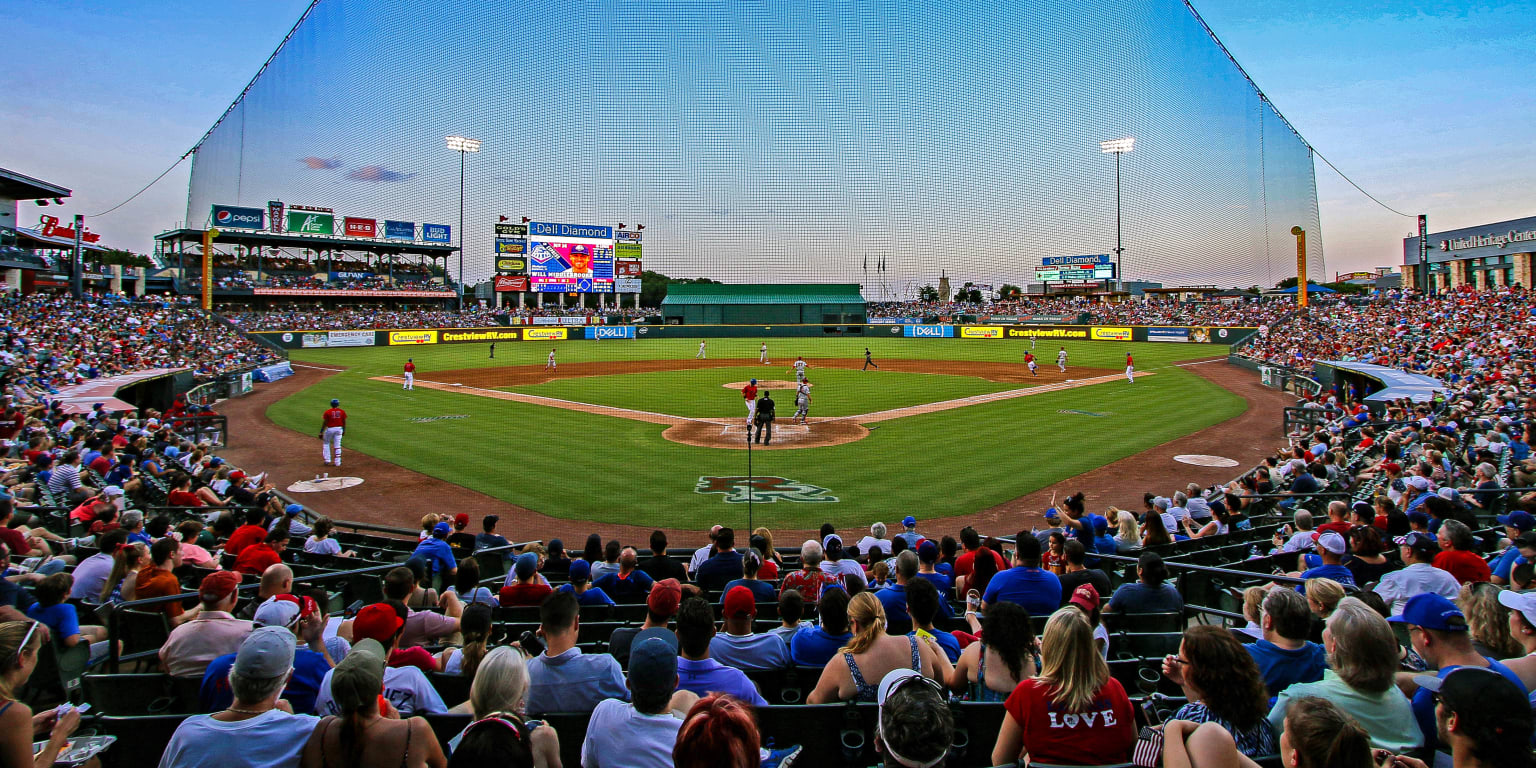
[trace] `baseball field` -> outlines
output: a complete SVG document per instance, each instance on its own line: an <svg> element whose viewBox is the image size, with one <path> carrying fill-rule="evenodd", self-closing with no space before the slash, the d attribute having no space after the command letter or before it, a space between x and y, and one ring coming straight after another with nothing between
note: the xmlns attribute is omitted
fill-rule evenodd
<svg viewBox="0 0 1536 768"><path fill-rule="evenodd" d="M758 339L709 339L703 360L696 340L629 340L501 343L492 360L485 344L295 350L293 363L337 372L267 408L269 420L303 435L316 436L322 411L337 397L349 415L344 447L556 518L693 529L744 509L750 486L756 514L786 528L813 528L825 521L854 523L910 510L929 518L977 512L1236 416L1244 410L1244 399L1185 369L1189 363L1225 355L1224 345L1067 342L1067 374L1055 365L1060 342L1038 342L1039 375L1031 375L1022 362L1029 341L879 338L768 339L770 364L761 364ZM747 450L746 411L739 388L754 377L774 394L778 415L773 443ZM812 395L807 426L794 425L794 360L805 357ZM416 363L416 388L403 391L401 373L408 357ZM1137 381L1128 383L1123 372L1127 352L1136 355ZM866 345L879 369L862 370ZM547 369L552 347L558 367ZM315 472L322 471L315 439Z"/></svg>

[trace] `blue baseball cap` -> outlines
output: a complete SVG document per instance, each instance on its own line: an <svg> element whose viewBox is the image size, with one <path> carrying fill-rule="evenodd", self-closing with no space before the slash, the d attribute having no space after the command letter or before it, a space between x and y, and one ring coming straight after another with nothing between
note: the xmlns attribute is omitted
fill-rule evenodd
<svg viewBox="0 0 1536 768"><path fill-rule="evenodd" d="M537 555L531 552L527 552L518 556L514 563L514 574L520 579L525 579L531 577L535 572L537 568Z"/></svg>
<svg viewBox="0 0 1536 768"><path fill-rule="evenodd" d="M293 503L295 504L290 504L285 507L285 514L290 516L302 513L304 508L301 504Z"/></svg>
<svg viewBox="0 0 1536 768"><path fill-rule="evenodd" d="M751 378L749 383L755 386L757 383L757 379L753 378Z"/></svg>
<svg viewBox="0 0 1536 768"><path fill-rule="evenodd" d="M1536 517L1525 511L1516 511L1506 515L1499 515L1497 519L1500 524L1511 527L1523 532L1536 529Z"/></svg>
<svg viewBox="0 0 1536 768"><path fill-rule="evenodd" d="M579 583L589 581L591 574L591 564L582 558L571 561L568 573L570 582Z"/></svg>
<svg viewBox="0 0 1536 768"><path fill-rule="evenodd" d="M445 535L451 532L452 526L446 522L440 522L434 525L433 532L436 535Z"/></svg>
<svg viewBox="0 0 1536 768"><path fill-rule="evenodd" d="M1092 519L1092 527L1096 533L1107 533L1108 521L1106 517L1097 514L1089 515Z"/></svg>
<svg viewBox="0 0 1536 768"><path fill-rule="evenodd" d="M1429 521L1429 517L1425 512L1414 511L1416 512L1411 512L1406 515L1408 522L1412 524L1428 525Z"/></svg>
<svg viewBox="0 0 1536 768"><path fill-rule="evenodd" d="M1413 597L1407 602L1402 615L1388 618L1389 622L1411 625L1438 631L1469 631L1464 614L1452 601L1436 593L1421 593Z"/></svg>
<svg viewBox="0 0 1536 768"><path fill-rule="evenodd" d="M339 406L339 399L335 399L331 400L331 404L334 408L335 407Z"/></svg>
<svg viewBox="0 0 1536 768"><path fill-rule="evenodd" d="M915 527L917 522L914 516L909 515L904 518L902 522L904 527Z"/></svg>
<svg viewBox="0 0 1536 768"><path fill-rule="evenodd" d="M1054 507L1052 507L1047 509L1044 515L1046 519L1056 519L1059 515L1058 510Z"/></svg>

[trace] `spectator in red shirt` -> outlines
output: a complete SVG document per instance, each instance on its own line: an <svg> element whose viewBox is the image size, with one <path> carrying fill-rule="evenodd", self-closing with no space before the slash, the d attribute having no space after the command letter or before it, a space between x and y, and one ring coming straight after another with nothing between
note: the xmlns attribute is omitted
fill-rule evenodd
<svg viewBox="0 0 1536 768"><path fill-rule="evenodd" d="M521 606L539 606L553 590L548 584L540 582L537 573L537 555L531 552L520 555L515 561L513 571L515 578L514 583L501 588L498 594L500 605L504 607Z"/></svg>
<svg viewBox="0 0 1536 768"><path fill-rule="evenodd" d="M269 566L282 562L280 555L290 538L286 528L280 527L267 533L263 542L246 547L242 550L235 563L234 570L240 573L261 576Z"/></svg>
<svg viewBox="0 0 1536 768"><path fill-rule="evenodd" d="M259 543L267 537L267 530L263 523L265 519L264 510L254 509L247 514L247 523L234 531L225 543L224 548L225 553L237 556L248 546Z"/></svg>
<svg viewBox="0 0 1536 768"><path fill-rule="evenodd" d="M1332 531L1347 539L1350 531L1353 527L1347 518L1349 513L1349 507L1344 501L1336 500L1329 503L1327 511L1329 521L1318 526L1316 530L1318 534Z"/></svg>
<svg viewBox="0 0 1536 768"><path fill-rule="evenodd" d="M177 475L171 485L171 489L168 494L166 504L175 507L203 507L204 505L197 494L191 491L191 478L186 475Z"/></svg>
<svg viewBox="0 0 1536 768"><path fill-rule="evenodd" d="M1450 573L1461 583L1491 581L1491 570L1486 561L1472 551L1474 541L1470 528L1458 520L1445 520L1440 527L1437 538L1442 551L1435 556L1432 565Z"/></svg>
<svg viewBox="0 0 1536 768"><path fill-rule="evenodd" d="M961 530L960 538L962 547L965 551L956 559L953 568L954 576L969 576L973 571L975 557L983 553L991 555L997 567L994 571L1002 571L1008 569L1008 564L1003 560L1002 556L993 549L984 547L981 537L973 527L967 526Z"/></svg>

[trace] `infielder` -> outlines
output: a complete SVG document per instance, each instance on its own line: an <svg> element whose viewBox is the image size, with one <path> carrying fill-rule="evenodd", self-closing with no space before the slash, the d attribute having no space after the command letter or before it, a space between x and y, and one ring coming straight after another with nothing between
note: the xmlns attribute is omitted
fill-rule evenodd
<svg viewBox="0 0 1536 768"><path fill-rule="evenodd" d="M808 418L808 410L811 400L809 379L802 378L798 386L795 398L795 403L797 407L794 417L797 423L803 425L807 424Z"/></svg>
<svg viewBox="0 0 1536 768"><path fill-rule="evenodd" d="M403 390L412 390L414 386L414 377L415 367L413 362L413 358L409 358L404 365L403 372L404 381Z"/></svg>
<svg viewBox="0 0 1536 768"><path fill-rule="evenodd" d="M330 408L324 412L321 433L323 458L327 466L341 467L342 439L346 421L346 412L340 408L338 399L332 399Z"/></svg>
<svg viewBox="0 0 1536 768"><path fill-rule="evenodd" d="M556 356L556 350L552 348L548 356L546 367L544 370L553 370L557 369Z"/></svg>
<svg viewBox="0 0 1536 768"><path fill-rule="evenodd" d="M806 379L806 369L807 365L803 358L798 356L796 361L793 365L793 370L797 378L797 382L804 382Z"/></svg>
<svg viewBox="0 0 1536 768"><path fill-rule="evenodd" d="M1024 359L1025 362L1032 375L1038 376L1037 364L1036 359L1032 352L1026 352Z"/></svg>
<svg viewBox="0 0 1536 768"><path fill-rule="evenodd" d="M747 425L749 434L754 422L757 401L756 399L758 391L757 381L754 377L741 391L747 408Z"/></svg>
<svg viewBox="0 0 1536 768"><path fill-rule="evenodd" d="M699 343L698 351L695 359L707 359L706 346L706 342L702 339Z"/></svg>
<svg viewBox="0 0 1536 768"><path fill-rule="evenodd" d="M1059 351L1057 357L1057 363L1059 368L1062 373L1066 373L1066 366L1068 358L1068 354L1063 345Z"/></svg>
<svg viewBox="0 0 1536 768"><path fill-rule="evenodd" d="M763 342L760 347L760 362L763 364L769 364L767 357L767 347L766 342Z"/></svg>
<svg viewBox="0 0 1536 768"><path fill-rule="evenodd" d="M1131 354L1127 352L1126 361L1126 366L1125 371L1126 377L1129 383L1134 383L1134 362Z"/></svg>

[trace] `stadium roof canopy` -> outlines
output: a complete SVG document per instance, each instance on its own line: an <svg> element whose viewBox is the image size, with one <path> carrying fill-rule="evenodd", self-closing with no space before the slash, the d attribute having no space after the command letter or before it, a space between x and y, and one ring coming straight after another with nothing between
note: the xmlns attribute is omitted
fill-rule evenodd
<svg viewBox="0 0 1536 768"><path fill-rule="evenodd" d="M673 284L669 285L663 305L689 304L693 305L704 304L865 304L859 284Z"/></svg>
<svg viewBox="0 0 1536 768"><path fill-rule="evenodd" d="M6 169L0 168L0 198L16 200L27 200L71 197L72 190Z"/></svg>
<svg viewBox="0 0 1536 768"><path fill-rule="evenodd" d="M446 244L435 244L397 240L317 236L229 228L220 230L215 245L237 245L260 248L301 248L319 251L336 251L445 257L457 252L457 246ZM154 238L170 246L200 244L205 230L183 228L160 233Z"/></svg>
<svg viewBox="0 0 1536 768"><path fill-rule="evenodd" d="M1445 384L1440 380L1429 376L1374 364L1342 361L1319 361L1318 365L1325 365L1339 370L1362 375L1380 382L1384 388L1365 397L1367 402L1384 403L1406 398L1414 402L1430 402L1437 392L1447 391Z"/></svg>

